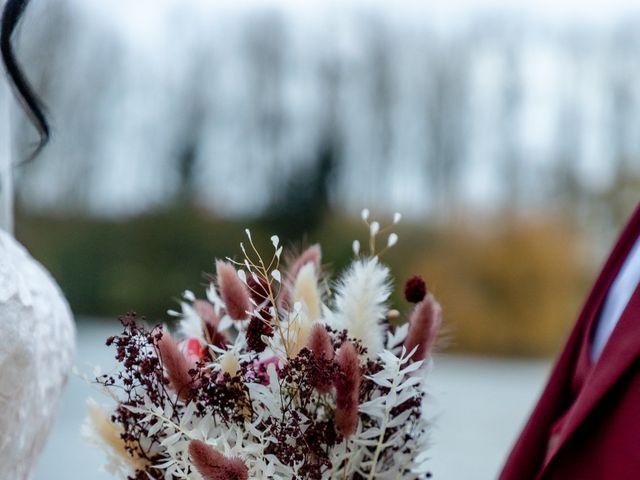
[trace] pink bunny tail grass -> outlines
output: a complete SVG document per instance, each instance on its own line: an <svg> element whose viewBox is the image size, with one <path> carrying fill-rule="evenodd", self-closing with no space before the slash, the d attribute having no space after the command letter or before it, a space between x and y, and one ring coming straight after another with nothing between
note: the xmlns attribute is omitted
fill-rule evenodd
<svg viewBox="0 0 640 480"><path fill-rule="evenodd" d="M341 373L335 382L336 392L336 428L339 433L345 437L348 437L356 431L359 396L359 391L362 375L359 365L359 359L358 354L352 342L346 341L339 349L336 355L336 361L340 368Z"/></svg>
<svg viewBox="0 0 640 480"><path fill-rule="evenodd" d="M319 368L322 371L328 364L332 364L335 354L335 352L332 341L324 325L316 324L312 327L307 344L307 348L311 351L313 356L316 360ZM332 379L321 375L312 382L315 389L321 393L327 393L331 391L332 387Z"/></svg>
<svg viewBox="0 0 640 480"><path fill-rule="evenodd" d="M208 445L201 441L197 440L192 440L189 445L189 454L193 463L197 470L205 480L248 480L248 468L241 459L234 457L226 457Z"/></svg>
<svg viewBox="0 0 640 480"><path fill-rule="evenodd" d="M171 388L175 391L182 400L188 399L192 384L192 378L189 372L191 367L188 361L178 347L175 341L168 331L163 331L162 336L157 343L157 347L160 355L162 364L166 370L169 378Z"/></svg>
<svg viewBox="0 0 640 480"><path fill-rule="evenodd" d="M316 274L319 274L321 265L321 248L319 244L314 244L302 252L299 257L295 259L288 269L289 279L294 282L302 268L302 267L309 263L314 265Z"/></svg>
<svg viewBox="0 0 640 480"><path fill-rule="evenodd" d="M416 361L423 360L428 356L435 341L441 325L441 307L432 294L427 294L423 300L416 304L410 318L410 325L404 345L408 352L417 347L416 351L410 361Z"/></svg>
<svg viewBox="0 0 640 480"><path fill-rule="evenodd" d="M300 271L307 263L311 263L314 265L316 274L320 274L322 256L320 244L314 244L305 250L296 258L291 262L288 269L286 282L279 296L279 307L286 310L290 309L291 286L295 281Z"/></svg>
<svg viewBox="0 0 640 480"><path fill-rule="evenodd" d="M219 331L220 316L216 312L214 306L208 301L198 299L193 302L193 307L198 315L203 320L207 341L211 344L221 348L224 348L228 340L224 333Z"/></svg>
<svg viewBox="0 0 640 480"><path fill-rule="evenodd" d="M324 325L320 324L315 324L312 328L310 333L307 345L316 358L323 358L326 360L333 360L335 353L331 338L328 333Z"/></svg>
<svg viewBox="0 0 640 480"><path fill-rule="evenodd" d="M193 302L193 307L202 320L207 324L217 328L219 324L220 320L219 316L220 315L216 314L214 306L209 302L205 300L197 299Z"/></svg>
<svg viewBox="0 0 640 480"><path fill-rule="evenodd" d="M224 303L228 315L235 320L245 320L248 314L247 313L251 308L250 297L250 293L246 285L241 281L235 268L230 264L226 262L218 260L216 264L217 279L220 295Z"/></svg>

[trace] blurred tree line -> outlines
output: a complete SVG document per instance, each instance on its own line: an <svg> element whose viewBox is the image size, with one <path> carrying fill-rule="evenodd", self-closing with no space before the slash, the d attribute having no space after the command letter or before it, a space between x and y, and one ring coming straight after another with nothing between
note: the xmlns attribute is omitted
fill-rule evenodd
<svg viewBox="0 0 640 480"><path fill-rule="evenodd" d="M442 31L432 24L427 12L400 21L383 7L358 8L348 3L310 19L294 9L272 6L249 9L203 6L207 2L158 3L158 10L144 12L144 29L131 14L124 19L110 2L59 0L33 3L22 29L19 53L54 119L54 139L40 158L18 169L20 209L16 234L55 275L79 316L112 316L132 308L159 320L185 287L202 293L205 272L213 270L213 258L236 254L245 226L266 239L275 232L292 244L321 241L332 270L338 272L351 257L350 241L363 235L356 214L363 205L387 215L400 209L408 220L401 230L401 246L389 254L398 289L407 276L420 272L443 302L453 348L466 351L539 355L553 353L574 319L592 273L640 195L640 137L634 127L640 119L640 28L631 20L608 29L554 28L504 13L470 18L465 27ZM18 152L31 142L29 128L16 111Z"/></svg>
<svg viewBox="0 0 640 480"><path fill-rule="evenodd" d="M444 347L450 350L509 355L548 355L555 352L575 319L594 272L584 261L588 250L584 237L563 222L552 222L544 218L505 223L498 217L481 225L469 220L438 226L406 222L399 226L400 244L386 254L384 260L393 268L394 300L406 320L410 307L402 297L403 283L412 275L421 274L443 305L445 321ZM110 318L132 309L157 322L170 320L165 311L175 306L185 288L203 297L208 275L213 272L215 258L240 257L239 243L244 237L244 227L251 226L253 236L266 252L270 250L269 236L292 227L268 217L261 221L219 219L207 212L177 208L121 221L75 217L19 215L16 234L28 247L33 255L45 264L59 282L79 319ZM303 240L283 236L289 248L295 251L312 242L321 242L326 270L335 278L352 258L351 243L353 239L367 240L367 229L353 217L326 209L319 223L304 232Z"/></svg>
<svg viewBox="0 0 640 480"><path fill-rule="evenodd" d="M448 28L438 28L427 7L412 11L409 6L361 5L347 1L331 8L315 4L314 14L276 3L246 8L220 3L159 1L152 11L144 2L126 5L129 15L121 15L122 2L43 0L30 8L20 36L19 54L49 109L55 128L53 141L39 160L20 169L19 195L25 209L105 216L135 215L185 200L221 216L272 214L290 183L304 184L303 178L331 155L332 182L328 189L328 203L354 212L366 205L401 211L407 215L447 221L460 212L529 214L542 211L566 214L594 233L621 222L630 197L636 197L640 165L640 138L636 126L640 119L640 30L635 16L605 27L568 24L553 25L500 10L473 14ZM16 111L18 148L23 151L31 140L27 124ZM610 197L625 198L621 207Z"/></svg>

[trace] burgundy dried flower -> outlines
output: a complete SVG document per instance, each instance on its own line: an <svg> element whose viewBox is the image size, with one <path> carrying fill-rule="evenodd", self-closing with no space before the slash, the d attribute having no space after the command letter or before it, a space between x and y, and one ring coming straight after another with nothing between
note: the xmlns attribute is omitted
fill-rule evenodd
<svg viewBox="0 0 640 480"><path fill-rule="evenodd" d="M248 480L248 469L244 462L239 458L235 457L226 457L208 445L201 441L197 440L192 440L189 445L189 454L197 470L205 480Z"/></svg>
<svg viewBox="0 0 640 480"><path fill-rule="evenodd" d="M429 353L434 342L441 324L441 308L439 304L430 293L422 301L416 304L410 318L410 325L404 345L408 352L417 346L417 350L410 360L416 361L425 359Z"/></svg>
<svg viewBox="0 0 640 480"><path fill-rule="evenodd" d="M192 378L189 372L191 367L188 361L178 347L175 341L168 331L163 331L161 337L157 342L157 348L159 352L162 363L167 372L169 379L171 388L176 392L181 399L185 400L189 397Z"/></svg>
<svg viewBox="0 0 640 480"><path fill-rule="evenodd" d="M216 263L217 281L221 297L225 305L228 315L235 320L243 320L247 318L247 313L251 308L249 291L246 285L241 281L235 268L230 264L219 259Z"/></svg>
<svg viewBox="0 0 640 480"><path fill-rule="evenodd" d="M418 303L422 301L427 293L426 289L426 285L422 277L418 276L414 276L409 278L405 284L404 293L405 297L408 302L414 303Z"/></svg>
<svg viewBox="0 0 640 480"><path fill-rule="evenodd" d="M269 306L271 302L269 302L269 291L267 282L262 276L256 275L257 279L251 274L247 274L247 284L251 296L258 306L264 303L263 302L267 301L267 304L264 306Z"/></svg>
<svg viewBox="0 0 640 480"><path fill-rule="evenodd" d="M207 323L205 325L209 343L220 348L225 348L229 340L226 335L213 327Z"/></svg>
<svg viewBox="0 0 640 480"><path fill-rule="evenodd" d="M274 333L273 328L269 323L260 318L253 316L250 321L247 328L246 333L247 346L253 351L259 353L265 350L267 344L263 341L262 336L272 337Z"/></svg>
<svg viewBox="0 0 640 480"><path fill-rule="evenodd" d="M335 382L336 392L336 416L335 421L337 430L343 437L348 437L356 431L359 396L359 391L362 375L359 365L359 361L358 354L352 342L346 341L338 350L336 354L336 361L340 368L340 374Z"/></svg>

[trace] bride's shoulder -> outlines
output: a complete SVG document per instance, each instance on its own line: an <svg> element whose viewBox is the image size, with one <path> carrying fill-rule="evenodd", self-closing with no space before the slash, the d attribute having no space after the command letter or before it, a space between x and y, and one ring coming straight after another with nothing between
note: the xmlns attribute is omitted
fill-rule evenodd
<svg viewBox="0 0 640 480"><path fill-rule="evenodd" d="M52 421L59 396L72 365L74 349L74 327L70 309L56 282L44 267L32 257L24 247L10 235L0 229L0 436L4 435L0 447L0 478L28 478L39 449Z"/></svg>
<svg viewBox="0 0 640 480"><path fill-rule="evenodd" d="M25 306L30 306L32 302L32 298L31 293L28 287L28 278L33 276L33 267L31 264L32 260L26 249L4 230L0 229L0 307L5 306L9 303L19 303Z"/></svg>
<svg viewBox="0 0 640 480"><path fill-rule="evenodd" d="M47 365L48 375L56 376L56 370L66 371L71 363L75 332L71 311L67 302L56 282L46 269L30 255L26 249L10 235L0 229L0 398L3 390L3 363L18 354L28 364L32 362L41 362Z"/></svg>
<svg viewBox="0 0 640 480"><path fill-rule="evenodd" d="M56 282L45 268L29 254L27 250L16 240L11 235L0 229L0 312L5 316L12 311L30 311L32 316L38 318L49 318L51 322L60 319L63 323L70 322L71 314L68 304ZM6 324L3 328L7 328Z"/></svg>

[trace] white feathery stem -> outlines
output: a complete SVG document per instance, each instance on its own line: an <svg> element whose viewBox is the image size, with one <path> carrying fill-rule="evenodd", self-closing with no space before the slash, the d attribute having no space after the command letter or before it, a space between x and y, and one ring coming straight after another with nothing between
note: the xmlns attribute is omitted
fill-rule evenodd
<svg viewBox="0 0 640 480"><path fill-rule="evenodd" d="M328 320L335 328L347 330L350 336L360 340L367 349L368 358L376 358L377 354L383 349L384 330L382 324L387 312L386 302L390 296L389 270L374 257L354 261L342 277L336 289L335 302L335 309Z"/></svg>

